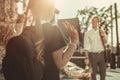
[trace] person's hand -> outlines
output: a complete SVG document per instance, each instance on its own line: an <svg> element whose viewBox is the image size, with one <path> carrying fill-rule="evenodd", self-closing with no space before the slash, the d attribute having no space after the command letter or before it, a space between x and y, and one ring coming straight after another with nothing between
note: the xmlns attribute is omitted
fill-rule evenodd
<svg viewBox="0 0 120 80"><path fill-rule="evenodd" d="M90 64L90 62L88 58L85 59L85 64L88 65Z"/></svg>
<svg viewBox="0 0 120 80"><path fill-rule="evenodd" d="M102 37L105 37L105 32L102 30L100 30L100 33Z"/></svg>
<svg viewBox="0 0 120 80"><path fill-rule="evenodd" d="M74 26L70 24L70 23L66 21L66 22L63 23L64 27L67 29L68 33L70 36L71 43L78 44L79 40L78 32L77 31L74 27Z"/></svg>

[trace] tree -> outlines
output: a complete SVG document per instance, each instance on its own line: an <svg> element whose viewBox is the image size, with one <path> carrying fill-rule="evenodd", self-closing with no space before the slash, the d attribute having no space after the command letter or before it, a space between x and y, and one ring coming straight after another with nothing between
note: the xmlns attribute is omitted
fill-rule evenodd
<svg viewBox="0 0 120 80"><path fill-rule="evenodd" d="M109 33L109 29L111 26L111 17L110 12L110 8L111 7L107 8L104 7L100 9L93 7L89 7L91 8L86 8L82 10L78 10L78 12L77 16L79 17L80 15L80 20L81 24L80 22L81 27L81 31L83 31L83 33L87 31L91 23L91 18L92 20L93 16L97 16L99 18L100 24L100 28L104 29L106 32L107 35Z"/></svg>
<svg viewBox="0 0 120 80"><path fill-rule="evenodd" d="M18 10L17 4L18 2L22 2L24 7L23 11L24 11L27 5L26 6L26 1L28 0L0 0L0 14L1 12L0 17L0 43L4 45L5 44L6 44L9 39L14 36L18 35L20 33L20 29L22 25L21 25L23 22L24 17L24 13L22 14L18 14L17 8Z"/></svg>
<svg viewBox="0 0 120 80"><path fill-rule="evenodd" d="M1 60L5 53L5 46L8 40L14 36L18 35L20 31L21 25L23 21L24 16L23 18L23 16L18 14L17 9L17 2L21 1L24 2L27 0L0 0L0 58ZM0 59L0 65L1 63L2 59L1 61Z"/></svg>

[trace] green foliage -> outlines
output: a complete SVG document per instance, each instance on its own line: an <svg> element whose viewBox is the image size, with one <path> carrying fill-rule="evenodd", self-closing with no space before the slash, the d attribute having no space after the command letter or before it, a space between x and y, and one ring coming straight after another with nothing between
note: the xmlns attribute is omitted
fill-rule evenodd
<svg viewBox="0 0 120 80"><path fill-rule="evenodd" d="M91 8L86 8L82 10L78 10L78 15L76 16L80 16L80 21L81 29L85 31L83 32L87 31L90 26L91 22L91 19L95 16L97 16L98 17L100 22L100 26L99 27L105 30L108 35L109 31L109 27L111 27L111 13L110 12L111 8L110 7L108 8L104 7L100 9L93 7L89 7Z"/></svg>

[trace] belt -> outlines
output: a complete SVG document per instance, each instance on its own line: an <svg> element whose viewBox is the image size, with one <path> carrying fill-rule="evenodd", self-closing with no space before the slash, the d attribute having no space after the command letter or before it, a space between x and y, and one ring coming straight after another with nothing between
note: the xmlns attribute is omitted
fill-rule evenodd
<svg viewBox="0 0 120 80"><path fill-rule="evenodd" d="M95 53L99 54L105 52L103 51L99 51L97 52L89 52L91 53Z"/></svg>

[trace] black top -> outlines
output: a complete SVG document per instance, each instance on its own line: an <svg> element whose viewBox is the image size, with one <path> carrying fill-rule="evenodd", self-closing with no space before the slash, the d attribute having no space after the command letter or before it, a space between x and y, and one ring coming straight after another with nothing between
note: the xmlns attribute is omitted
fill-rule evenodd
<svg viewBox="0 0 120 80"><path fill-rule="evenodd" d="M17 36L9 40L7 45L6 46L6 54L3 60L2 67L4 75L6 80L41 80L41 79L43 75L43 68L39 61L36 58L35 50L34 45L31 41L31 37L28 37L27 34L23 34L19 36Z"/></svg>
<svg viewBox="0 0 120 80"><path fill-rule="evenodd" d="M61 32L57 26L51 26L53 25L46 23L48 24L44 24L43 27L42 25L44 34L45 42L45 51L44 55L45 54L44 56L45 60L44 75L43 80L60 80L59 75L59 70L56 65L53 59L52 54L53 52L65 46L66 45ZM39 39L39 30L38 28L36 32L36 29L33 27L29 27L23 32L24 36L25 34L26 36L31 38L33 43L34 43L39 40L36 39Z"/></svg>
<svg viewBox="0 0 120 80"><path fill-rule="evenodd" d="M34 43L39 40L39 29L34 27L27 27L20 36L15 37L10 40L9 41L6 48L6 56L3 61L3 69L6 80L41 80L41 73L43 68L39 65L39 63L36 59L35 51L34 47ZM51 24L45 24L44 26L43 24L43 29L45 40L45 65L44 69L43 78L42 80L60 80L59 75L59 70L56 65L53 59L52 54L55 51L65 46L65 43L61 33L58 27L50 25Z"/></svg>
<svg viewBox="0 0 120 80"><path fill-rule="evenodd" d="M45 43L45 65L46 63L45 68L43 80L60 80L59 75L59 70L56 65L53 59L52 54L53 52L65 46L65 43L62 35L58 27L56 26L51 26L50 24L46 24L42 27L44 27L44 31Z"/></svg>

